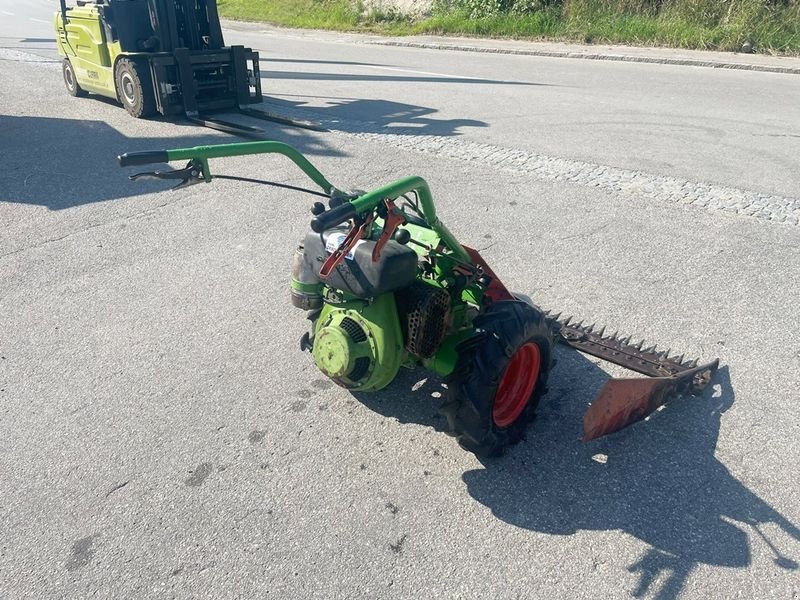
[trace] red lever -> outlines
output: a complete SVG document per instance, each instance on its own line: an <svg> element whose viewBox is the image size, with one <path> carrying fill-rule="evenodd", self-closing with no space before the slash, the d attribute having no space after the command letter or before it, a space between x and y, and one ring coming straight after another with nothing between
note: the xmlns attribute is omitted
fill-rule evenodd
<svg viewBox="0 0 800 600"><path fill-rule="evenodd" d="M386 209L386 216L384 220L384 225L383 230L372 251L372 263L378 262L382 250L385 246L387 242L391 239L398 227L406 222L406 218L400 209L396 206L392 200L384 199L383 202Z"/></svg>

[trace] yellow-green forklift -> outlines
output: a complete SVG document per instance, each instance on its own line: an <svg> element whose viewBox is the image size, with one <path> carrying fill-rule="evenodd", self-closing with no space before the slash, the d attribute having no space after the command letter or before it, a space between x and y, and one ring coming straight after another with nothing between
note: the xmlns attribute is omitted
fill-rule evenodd
<svg viewBox="0 0 800 600"><path fill-rule="evenodd" d="M56 40L59 53L63 58L63 76L68 92L75 97L90 93L116 99L135 117L182 114L197 124L239 135L260 134L259 129L205 116L216 111L235 111L260 118L312 129L321 129L313 123L293 120L247 107L262 100L258 53L243 46L225 46L215 0L77 0L76 6L67 6L66 0L60 0L60 10L55 13Z"/></svg>

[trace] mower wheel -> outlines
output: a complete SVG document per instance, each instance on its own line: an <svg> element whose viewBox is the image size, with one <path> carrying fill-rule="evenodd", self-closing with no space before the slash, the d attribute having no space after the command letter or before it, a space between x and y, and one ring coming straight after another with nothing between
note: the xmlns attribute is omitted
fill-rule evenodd
<svg viewBox="0 0 800 600"><path fill-rule="evenodd" d="M501 455L506 447L519 441L532 420L541 396L545 391L551 363L553 335L541 311L523 301L501 301L493 304L473 322L477 333L458 347L459 356L454 370L447 380L448 388L447 399L441 409L448 421L451 435L455 436L461 446L482 458Z"/></svg>
<svg viewBox="0 0 800 600"><path fill-rule="evenodd" d="M153 115L156 111L156 105L150 68L146 61L127 58L121 58L117 63L115 70L115 82L118 98L129 113L136 118L143 118Z"/></svg>
<svg viewBox="0 0 800 600"><path fill-rule="evenodd" d="M88 93L82 89L78 83L76 74L69 60L62 60L62 72L66 88L69 94L74 97L85 97Z"/></svg>

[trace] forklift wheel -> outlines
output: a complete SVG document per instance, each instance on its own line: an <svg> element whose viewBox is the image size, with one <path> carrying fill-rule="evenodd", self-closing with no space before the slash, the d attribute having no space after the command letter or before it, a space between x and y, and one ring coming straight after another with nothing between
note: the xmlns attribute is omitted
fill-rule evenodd
<svg viewBox="0 0 800 600"><path fill-rule="evenodd" d="M70 95L74 97L85 97L88 93L79 86L75 72L69 60L62 60L62 71L65 84Z"/></svg>
<svg viewBox="0 0 800 600"><path fill-rule="evenodd" d="M136 118L143 118L153 115L156 111L156 106L151 76L149 66L146 61L124 58L117 62L115 70L115 81L117 93L120 101L129 113Z"/></svg>
<svg viewBox="0 0 800 600"><path fill-rule="evenodd" d="M461 344L458 349L459 356L454 371L448 378L448 397L441 410L448 420L451 434L455 436L461 446L482 458L501 455L506 447L519 441L532 420L541 396L545 390L551 364L552 333L543 314L536 308L522 301L501 301L495 303L475 319L476 335Z"/></svg>

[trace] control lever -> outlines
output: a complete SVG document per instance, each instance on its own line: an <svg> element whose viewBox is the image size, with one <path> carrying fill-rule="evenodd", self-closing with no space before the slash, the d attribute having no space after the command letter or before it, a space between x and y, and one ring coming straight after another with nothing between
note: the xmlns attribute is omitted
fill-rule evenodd
<svg viewBox="0 0 800 600"><path fill-rule="evenodd" d="M143 172L135 174L129 176L129 179L133 181L140 179L182 180L172 188L174 190L205 181L203 174L203 166L200 161L190 160L184 168L166 171L161 171Z"/></svg>

